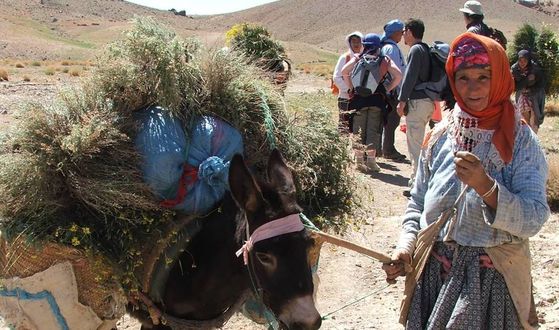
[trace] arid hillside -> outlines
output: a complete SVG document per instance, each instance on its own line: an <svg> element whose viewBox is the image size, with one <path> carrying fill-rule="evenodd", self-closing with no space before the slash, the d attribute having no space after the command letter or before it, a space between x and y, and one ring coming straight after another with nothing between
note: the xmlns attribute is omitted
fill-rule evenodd
<svg viewBox="0 0 559 330"><path fill-rule="evenodd" d="M458 9L463 4L463 0L384 1L380 0L283 0L243 11L224 15L208 16L177 16L171 12L144 7L120 0L36 0L32 1L18 0L0 0L0 58L50 59L79 59L90 58L106 43L117 38L135 15L152 16L163 23L172 26L181 35L196 35L209 45L222 46L224 32L236 22L254 22L264 25L278 39L286 43L290 51L310 54L314 51L336 52L344 46L343 36L354 29L366 32L380 32L384 23L393 18L419 17L425 21L427 28L425 39L429 41L437 39L449 41L464 29L462 17ZM484 3L488 23L500 29L510 38L517 27L526 21L539 27L544 22L558 28L559 24L557 18L520 5L509 0L491 0Z"/></svg>
<svg viewBox="0 0 559 330"><path fill-rule="evenodd" d="M426 25L426 33L425 37L426 41L441 40L450 41L465 29L462 13L457 10L463 5L464 0L412 0L408 1L358 0L339 1L335 0L283 0L278 2L258 7L234 14L209 17L207 23L215 28L222 28L240 21L258 22L269 28L280 40L303 42L319 46L325 49L334 50L344 46L343 37L348 33L355 30L366 32L382 32L382 28L387 21L396 18L404 20L410 17L422 18ZM526 22L539 26L543 22L553 25L556 30L559 26L558 19L508 0L482 1L487 23L503 31L510 39L518 27Z"/></svg>

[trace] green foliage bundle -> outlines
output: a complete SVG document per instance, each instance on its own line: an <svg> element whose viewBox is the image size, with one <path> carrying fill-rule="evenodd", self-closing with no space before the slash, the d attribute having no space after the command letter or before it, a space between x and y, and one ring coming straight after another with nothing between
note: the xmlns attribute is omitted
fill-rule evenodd
<svg viewBox="0 0 559 330"><path fill-rule="evenodd" d="M296 96L287 99L291 124L287 133L292 137L288 156L295 171L299 183L300 200L305 202L306 211L313 215L322 215L326 214L331 216L329 220L324 219L317 225L326 226L344 227L343 218L332 216L336 214L352 214L361 207L362 202L355 192L356 184L356 179L349 168L351 143L347 136L342 136L338 133L337 118L336 106L334 98L321 92Z"/></svg>
<svg viewBox="0 0 559 330"><path fill-rule="evenodd" d="M543 26L540 32L533 26L529 24L523 24L514 35L513 46L508 49L508 55L511 65L518 60L518 52L524 49L529 50L533 54L533 58L542 69L546 81L545 90L548 95L559 95L559 42L556 33L548 26Z"/></svg>
<svg viewBox="0 0 559 330"><path fill-rule="evenodd" d="M273 39L268 31L263 27L255 24L241 23L233 26L226 34L226 40L233 50L242 53L252 62L254 62L260 67L266 71L278 71L278 66L282 61L287 59L286 53L284 48L280 43Z"/></svg>
<svg viewBox="0 0 559 330"><path fill-rule="evenodd" d="M135 270L142 265L141 252L148 242L153 242L174 216L174 212L161 208L144 182L140 168L141 158L134 146L136 112L150 105L162 106L183 122L187 132L192 119L201 114L213 115L226 120L241 132L245 145L245 155L250 165L262 175L270 150L277 146L294 166L300 189L300 199L303 205L310 206L315 213L348 210L352 202L351 178L348 172L347 142L339 137L331 114L323 104L303 98L301 104L294 102L294 116L287 111L284 101L259 68L246 63L246 58L235 52L204 50L196 40L183 40L151 19L136 18L133 29L126 33L123 40L110 45L99 61L98 68L82 86L62 94L58 102L50 105L31 104L18 116L22 119L10 134L0 139L0 228L10 236L24 235L34 241L46 240L65 244L103 255L114 261L122 283L133 288Z"/></svg>
<svg viewBox="0 0 559 330"><path fill-rule="evenodd" d="M544 26L537 40L537 45L539 61L546 78L546 93L549 95L559 95L559 42L555 33L548 26Z"/></svg>

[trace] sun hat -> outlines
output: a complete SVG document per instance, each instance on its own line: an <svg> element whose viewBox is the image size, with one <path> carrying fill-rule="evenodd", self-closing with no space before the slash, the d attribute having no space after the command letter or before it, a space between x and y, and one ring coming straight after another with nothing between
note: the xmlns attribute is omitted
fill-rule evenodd
<svg viewBox="0 0 559 330"><path fill-rule="evenodd" d="M401 20L397 19L395 19L390 21L383 27L384 31L384 32L381 39L383 41L391 37L393 33L401 31L405 30L404 29L404 24Z"/></svg>
<svg viewBox="0 0 559 330"><path fill-rule="evenodd" d="M464 3L463 8L460 8L459 11L471 15L479 15L484 16L481 3L478 1L473 0L469 0Z"/></svg>
<svg viewBox="0 0 559 330"><path fill-rule="evenodd" d="M364 46L368 48L380 48L381 44L381 40L379 35L374 33L368 33L362 40L363 47Z"/></svg>

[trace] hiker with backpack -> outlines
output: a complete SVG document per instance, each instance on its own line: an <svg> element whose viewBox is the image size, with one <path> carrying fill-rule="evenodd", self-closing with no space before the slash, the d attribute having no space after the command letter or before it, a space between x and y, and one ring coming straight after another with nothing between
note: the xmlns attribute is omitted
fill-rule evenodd
<svg viewBox="0 0 559 330"><path fill-rule="evenodd" d="M516 103L522 114L535 133L537 133L540 125L543 123L544 117L545 95L545 86L544 77L540 67L532 60L531 53L527 50L522 50L518 52L518 61L511 66L511 71L515 81L515 97Z"/></svg>
<svg viewBox="0 0 559 330"><path fill-rule="evenodd" d="M463 13L463 14L467 30L469 32L481 35L492 38L496 41L506 50L507 40L503 33L499 30L488 26L488 25L483 22L484 16L482 6L480 2L475 0L469 0L464 3L463 7L458 10Z"/></svg>
<svg viewBox="0 0 559 330"><path fill-rule="evenodd" d="M544 153L538 140L521 118L510 97L514 89L514 83L504 49L495 40L471 33L463 33L452 42L446 69L457 104L451 112L425 139L414 186L403 218L401 234L392 256L393 263L382 265L389 281L406 274L404 297L400 312L400 322L409 329L531 329L531 260L529 248L529 238L537 234L551 213L546 199L546 184L548 168ZM407 273L403 263L411 264L411 270Z"/></svg>
<svg viewBox="0 0 559 330"><path fill-rule="evenodd" d="M348 88L346 92L350 95L350 108L357 110L354 116L353 129L353 134L359 134L361 144L365 146L365 150L356 150L355 154L358 164L364 164L369 171L379 172L380 168L376 162L376 155L380 148L380 128L382 124L382 112L386 105L386 94L393 90L400 83L402 75L398 67L388 57L382 56L380 52L381 44L380 36L370 32L362 39L363 50L359 57L353 58L342 68L342 76ZM389 81L388 85L383 85L384 81ZM383 87L379 92L379 86Z"/></svg>
<svg viewBox="0 0 559 330"><path fill-rule="evenodd" d="M406 45L410 46L410 50L407 59L407 65L398 99L397 113L401 116L405 116L407 127L406 134L408 151L412 165L412 173L409 182L409 186L412 187L417 169L417 164L421 148L425 133L426 125L428 124L434 110L434 102L427 94L424 89L416 89L415 87L421 83L429 81L430 75L430 59L429 46L422 42L425 28L423 22L419 19L410 18L405 24L405 28L403 37ZM404 195L409 198L409 190L404 190Z"/></svg>
<svg viewBox="0 0 559 330"><path fill-rule="evenodd" d="M355 31L346 36L345 39L349 50L340 55L334 70L331 84L332 92L338 96L339 121L338 126L341 133L352 133L352 127L353 115L350 113L349 104L348 85L344 82L342 75L342 69L345 64L349 62L351 58L358 57L363 48L362 43L363 36L361 32Z"/></svg>
<svg viewBox="0 0 559 330"><path fill-rule="evenodd" d="M405 160L406 156L397 151L394 144L395 140L395 132L400 122L400 118L396 111L401 83L387 95L387 100L388 106L384 116L384 124L381 128L382 141L381 144L383 158L399 161ZM393 63L399 68L402 73L405 72L405 62L403 54L398 44L402 40L404 28L404 24L400 19L395 19L388 22L383 28L384 32L381 41L382 46L381 50L381 54L390 58Z"/></svg>

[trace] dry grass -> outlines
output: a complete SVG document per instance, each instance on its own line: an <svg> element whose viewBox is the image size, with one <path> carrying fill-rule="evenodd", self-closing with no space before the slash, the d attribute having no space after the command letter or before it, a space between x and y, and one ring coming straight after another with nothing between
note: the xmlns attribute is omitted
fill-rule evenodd
<svg viewBox="0 0 559 330"><path fill-rule="evenodd" d="M28 75L24 75L23 77L23 81L27 82L31 81L31 79Z"/></svg>
<svg viewBox="0 0 559 330"><path fill-rule="evenodd" d="M305 63L298 65L296 68L308 74L312 74L323 77L329 77L332 75L334 66L333 64L319 63Z"/></svg>
<svg viewBox="0 0 559 330"><path fill-rule="evenodd" d="M54 67L50 67L50 66L46 68L44 72L46 76L47 75L54 75L56 70L55 69Z"/></svg>
<svg viewBox="0 0 559 330"><path fill-rule="evenodd" d="M8 81L9 79L8 72L4 69L0 69L0 81Z"/></svg>
<svg viewBox="0 0 559 330"><path fill-rule="evenodd" d="M81 70L77 68L72 68L69 72L70 76L76 77L80 76L81 72Z"/></svg>
<svg viewBox="0 0 559 330"><path fill-rule="evenodd" d="M548 161L549 165L549 174L547 188L547 193L548 201L550 208L554 211L559 211L559 155L554 154L549 157Z"/></svg>
<svg viewBox="0 0 559 330"><path fill-rule="evenodd" d="M71 65L69 61L63 61L62 60L61 65L66 66L67 66Z"/></svg>
<svg viewBox="0 0 559 330"><path fill-rule="evenodd" d="M41 63L37 61L34 61L30 64L33 66L41 66Z"/></svg>
<svg viewBox="0 0 559 330"><path fill-rule="evenodd" d="M25 66L21 63L16 63L15 67L18 68L24 68Z"/></svg>
<svg viewBox="0 0 559 330"><path fill-rule="evenodd" d="M545 115L551 117L559 116L559 97L554 97L550 98L546 99L545 111Z"/></svg>

